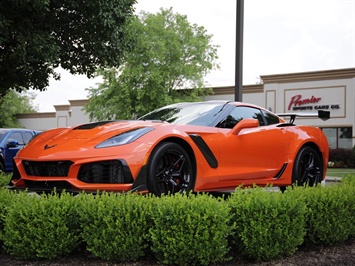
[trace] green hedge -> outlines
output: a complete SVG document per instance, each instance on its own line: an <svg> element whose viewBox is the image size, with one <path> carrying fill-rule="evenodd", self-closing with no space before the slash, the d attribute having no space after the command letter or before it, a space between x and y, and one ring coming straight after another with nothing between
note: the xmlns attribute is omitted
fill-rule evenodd
<svg viewBox="0 0 355 266"><path fill-rule="evenodd" d="M17 258L26 259L32 259L36 258L49 259L57 258L72 253L80 242L80 232L78 210L79 210L78 201L68 194L61 194L60 197L54 193L50 195L29 195L25 193L20 193L13 197L13 202L8 210L5 220L3 239L5 250L9 253Z"/></svg>
<svg viewBox="0 0 355 266"><path fill-rule="evenodd" d="M232 234L233 226L230 220L231 217L228 205L213 197L203 194L195 196L193 195L188 196L178 194L173 196L167 196L155 199L152 215L153 225L150 229L152 244L152 249L156 256L159 262L166 264L189 265L206 265L212 262L220 262L226 260L226 256L229 250L228 237Z"/></svg>
<svg viewBox="0 0 355 266"><path fill-rule="evenodd" d="M307 228L307 234L305 238L305 244L318 245L329 245L343 242L352 236L355 236L355 176L344 177L343 181L331 186L320 186L316 188L305 189L301 195L305 197L307 206L309 211L306 228Z"/></svg>
<svg viewBox="0 0 355 266"><path fill-rule="evenodd" d="M267 190L259 188L249 188L247 189L237 189L228 200L228 204L231 206L231 210L234 215L234 221L236 225L234 243L238 252L241 252L243 256L247 257L253 260L270 260L278 258L285 255L293 254L297 249L297 247L303 243L303 238L306 232L305 226L306 222L307 207L304 203L303 199L298 196L298 190L288 190L283 194L279 192L271 192Z"/></svg>
<svg viewBox="0 0 355 266"><path fill-rule="evenodd" d="M79 198L82 208L80 214L80 218L82 229L82 239L86 244L87 250L96 256L104 260L125 261L135 261L144 256L149 243L149 230L152 226L151 217L151 198L135 194L123 194L105 193L97 196L81 194Z"/></svg>
<svg viewBox="0 0 355 266"><path fill-rule="evenodd" d="M14 192L0 187L0 242L2 251L18 259L52 259L80 252L84 254L88 252L93 256L109 261L130 262L142 260L146 256L154 256L158 263L172 265L205 265L217 263L242 256L250 260L267 261L292 254L302 245L330 245L343 242L355 236L355 175L351 175L330 186L304 187L289 188L283 193L267 189L255 188L238 189L226 198L217 198L207 194L196 194L156 197L148 195L108 193L99 195L81 194L74 196L67 193L38 196L24 192Z"/></svg>
<svg viewBox="0 0 355 266"><path fill-rule="evenodd" d="M1 247L3 246L4 232L5 220L8 215L8 211L11 207L14 200L16 194L13 193L13 192L6 189L1 188L0 191L0 241ZM1 174L0 177L1 179Z"/></svg>

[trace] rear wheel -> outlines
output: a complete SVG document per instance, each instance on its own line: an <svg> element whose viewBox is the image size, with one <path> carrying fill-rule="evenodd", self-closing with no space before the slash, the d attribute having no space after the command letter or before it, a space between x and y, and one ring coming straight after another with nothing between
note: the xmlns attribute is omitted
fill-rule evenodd
<svg viewBox="0 0 355 266"><path fill-rule="evenodd" d="M322 158L318 151L311 147L306 146L301 148L301 149L298 153L294 164L292 178L293 184L297 184L299 186L307 185L310 186L314 186L322 181L323 173L323 167Z"/></svg>
<svg viewBox="0 0 355 266"><path fill-rule="evenodd" d="M170 142L166 142L158 145L154 150L150 158L148 166L148 173L147 182L148 190L155 195L181 193L193 190L195 179L192 162L186 151L178 144Z"/></svg>

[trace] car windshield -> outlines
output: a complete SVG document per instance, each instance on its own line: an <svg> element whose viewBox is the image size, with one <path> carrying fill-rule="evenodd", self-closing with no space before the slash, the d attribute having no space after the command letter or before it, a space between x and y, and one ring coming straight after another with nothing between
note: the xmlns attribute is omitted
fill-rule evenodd
<svg viewBox="0 0 355 266"><path fill-rule="evenodd" d="M215 103L191 103L172 105L156 110L141 117L137 120L154 120L163 121L175 124L186 124L207 126L211 125L214 120L219 112L221 112L226 103L217 102Z"/></svg>

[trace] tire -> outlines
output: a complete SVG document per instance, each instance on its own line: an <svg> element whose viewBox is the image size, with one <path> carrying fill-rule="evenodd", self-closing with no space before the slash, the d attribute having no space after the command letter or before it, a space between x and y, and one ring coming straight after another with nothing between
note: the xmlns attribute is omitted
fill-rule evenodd
<svg viewBox="0 0 355 266"><path fill-rule="evenodd" d="M5 169L4 166L0 160L0 173L4 173Z"/></svg>
<svg viewBox="0 0 355 266"><path fill-rule="evenodd" d="M312 186L319 184L322 180L324 170L323 169L323 162L320 153L313 148L309 146L305 146L301 148L296 157L293 169L292 178L292 183L301 186L307 185Z"/></svg>
<svg viewBox="0 0 355 266"><path fill-rule="evenodd" d="M154 150L149 160L148 166L147 185L149 192L159 196L163 194L171 194L188 192L193 190L195 181L195 176L191 160L186 151L178 144L170 142L165 142L158 145Z"/></svg>

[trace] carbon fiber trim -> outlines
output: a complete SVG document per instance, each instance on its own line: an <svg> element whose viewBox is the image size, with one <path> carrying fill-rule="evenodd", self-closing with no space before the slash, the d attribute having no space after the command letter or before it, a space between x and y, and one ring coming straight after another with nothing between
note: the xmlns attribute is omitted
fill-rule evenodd
<svg viewBox="0 0 355 266"><path fill-rule="evenodd" d="M210 149L206 142L204 141L202 137L197 134L190 134L191 139L193 140L203 155L210 166L212 168L217 168L218 166L218 162L212 151Z"/></svg>

